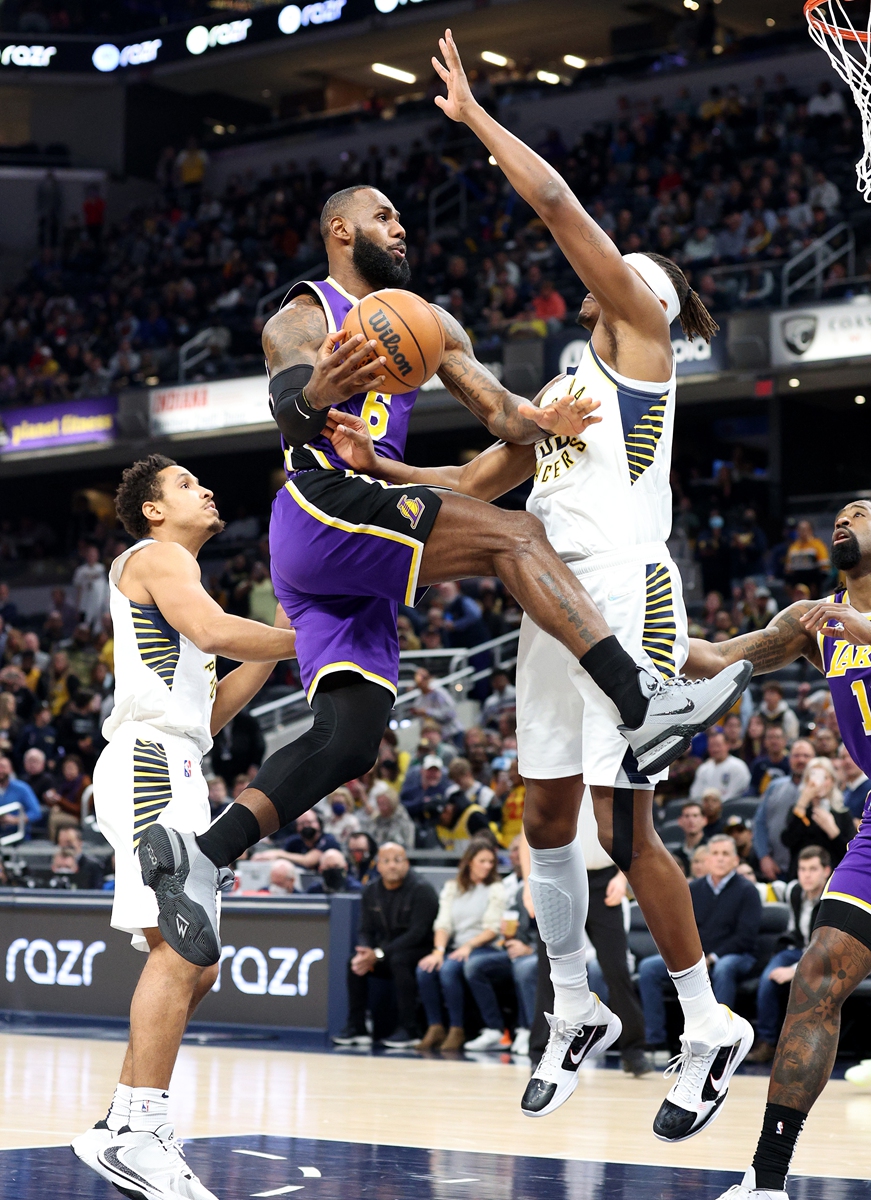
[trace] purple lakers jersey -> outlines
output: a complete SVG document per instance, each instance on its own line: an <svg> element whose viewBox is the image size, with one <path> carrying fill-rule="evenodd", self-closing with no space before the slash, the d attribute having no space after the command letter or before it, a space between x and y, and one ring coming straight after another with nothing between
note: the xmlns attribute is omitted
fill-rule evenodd
<svg viewBox="0 0 871 1200"><path fill-rule="evenodd" d="M871 646L854 645L847 641L818 634L818 643L837 718L841 738L853 759L866 775L871 776ZM840 590L831 598L835 603L848 602L846 590Z"/></svg>
<svg viewBox="0 0 871 1200"><path fill-rule="evenodd" d="M360 417L367 423L379 456L401 461L404 455L410 418L418 390L407 393L394 395L374 391L356 394L337 408ZM332 279L322 281L303 281L293 287L284 302L302 293L311 294L321 303L325 314L328 332L332 333L341 328L346 315L359 299L347 292ZM285 447L285 466L287 472L319 468L347 470L347 465L336 452L328 438L321 435L305 446Z"/></svg>

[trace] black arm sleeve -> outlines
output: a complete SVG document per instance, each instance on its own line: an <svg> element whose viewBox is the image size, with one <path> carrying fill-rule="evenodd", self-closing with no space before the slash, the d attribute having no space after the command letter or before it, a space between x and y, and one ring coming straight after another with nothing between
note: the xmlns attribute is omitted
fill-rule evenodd
<svg viewBox="0 0 871 1200"><path fill-rule="evenodd" d="M270 407L274 418L286 442L292 446L303 446L319 434L325 426L328 416L328 408L321 410L311 410L301 396L304 388L312 376L314 368L309 364L299 364L277 373L269 382Z"/></svg>

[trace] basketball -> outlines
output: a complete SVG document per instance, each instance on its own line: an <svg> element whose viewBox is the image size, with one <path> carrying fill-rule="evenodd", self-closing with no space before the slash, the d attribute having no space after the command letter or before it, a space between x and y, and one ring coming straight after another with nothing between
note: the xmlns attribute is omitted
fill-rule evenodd
<svg viewBox="0 0 871 1200"><path fill-rule="evenodd" d="M384 370L388 378L384 388L394 394L406 393L418 388L434 375L440 364L444 351L445 343L443 325L430 304L412 292L399 289L383 289L365 297L347 313L342 326L350 336L360 334L377 342L375 354L387 358Z"/></svg>

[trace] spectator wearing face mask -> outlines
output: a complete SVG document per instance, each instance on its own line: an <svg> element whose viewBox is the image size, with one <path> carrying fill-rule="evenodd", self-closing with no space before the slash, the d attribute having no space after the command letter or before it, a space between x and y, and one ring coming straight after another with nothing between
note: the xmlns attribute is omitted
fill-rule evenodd
<svg viewBox="0 0 871 1200"><path fill-rule="evenodd" d="M266 890L268 894L281 896L295 893L297 889L297 873L295 865L286 859L279 859L273 865L270 872L270 881Z"/></svg>
<svg viewBox="0 0 871 1200"><path fill-rule="evenodd" d="M354 802L350 791L343 787L337 789L319 803L317 810L323 814L323 827L325 832L333 836L342 846L346 846L351 835L360 831L360 820L354 812Z"/></svg>
<svg viewBox="0 0 871 1200"><path fill-rule="evenodd" d="M438 910L438 899L432 886L412 871L403 846L387 842L378 851L378 876L363 890L357 943L348 970L348 1019L345 1029L332 1040L337 1045L370 1045L373 1040L366 1029L366 1012L371 1012L375 1037L389 1048L405 1048L415 1044L419 1034L417 1011L419 999L416 977L417 962L431 951L433 943L433 926ZM381 1033L390 1029L388 986L392 982L399 1025L385 1036Z"/></svg>
<svg viewBox="0 0 871 1200"><path fill-rule="evenodd" d="M285 842L284 853L276 856L286 857L297 865L308 870L318 870L323 852L331 849L340 850L339 844L333 836L324 832L318 813L314 810L309 810L298 817L296 821L296 832ZM267 850L266 854L276 854Z"/></svg>
<svg viewBox="0 0 871 1200"><path fill-rule="evenodd" d="M307 894L331 895L341 892L358 892L362 890L361 885L354 875L349 874L347 861L343 853L339 850L330 849L323 852L318 869L319 879L306 888Z"/></svg>

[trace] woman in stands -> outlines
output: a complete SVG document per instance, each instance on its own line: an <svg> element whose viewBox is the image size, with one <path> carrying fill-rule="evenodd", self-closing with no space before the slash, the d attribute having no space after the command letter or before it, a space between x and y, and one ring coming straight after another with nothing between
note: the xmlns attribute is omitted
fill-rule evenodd
<svg viewBox="0 0 871 1200"><path fill-rule="evenodd" d="M507 980L512 978L510 961L505 951L494 944L499 937L504 905L503 886L498 876L496 852L489 841L473 838L462 856L456 878L445 883L441 891L439 909L434 928L434 950L420 961L417 971L418 986L427 1016L428 1027L418 1049L460 1050L465 1044L464 977L468 983L481 1012L485 1028L478 1038L467 1044L466 1049L492 1049L501 1044L504 1022L492 981L501 974ZM448 1029L446 1033L443 1008L448 1012Z"/></svg>

